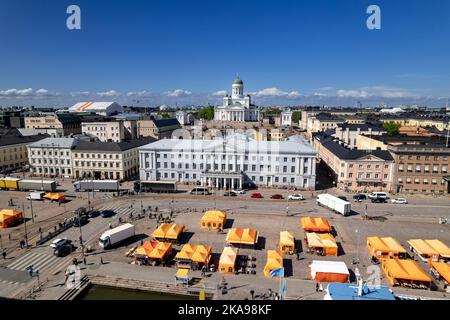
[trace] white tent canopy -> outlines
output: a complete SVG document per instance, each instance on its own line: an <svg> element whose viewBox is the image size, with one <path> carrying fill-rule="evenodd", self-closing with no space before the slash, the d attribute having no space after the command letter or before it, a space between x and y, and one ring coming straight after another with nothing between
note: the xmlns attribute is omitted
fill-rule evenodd
<svg viewBox="0 0 450 320"><path fill-rule="evenodd" d="M349 275L349 271L345 263L346 262L336 261L325 261L313 260L311 264L310 263L311 274L314 279L317 272L318 273L327 273L344 274Z"/></svg>

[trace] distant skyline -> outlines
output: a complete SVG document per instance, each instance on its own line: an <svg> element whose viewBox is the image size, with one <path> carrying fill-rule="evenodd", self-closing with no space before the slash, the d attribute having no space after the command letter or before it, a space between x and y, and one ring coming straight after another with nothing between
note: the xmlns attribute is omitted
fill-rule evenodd
<svg viewBox="0 0 450 320"><path fill-rule="evenodd" d="M67 107L79 101L116 101L124 105L151 106L166 104L173 106L220 104L225 91L230 94L232 81L238 73L245 83L245 92L252 95L254 103L262 106L307 104L311 105L354 106L359 100L364 106L410 104L445 106L450 93L450 42L450 1L440 0L425 1L421 0L372 1L360 0L337 1L325 0L260 0L256 1L220 0L156 0L150 1L138 0L125 2L98 0L1 0L0 8L0 107L9 105ZM81 30L67 30L66 25L66 7L76 3L81 9ZM366 8L374 3L381 8L381 30L368 30Z"/></svg>

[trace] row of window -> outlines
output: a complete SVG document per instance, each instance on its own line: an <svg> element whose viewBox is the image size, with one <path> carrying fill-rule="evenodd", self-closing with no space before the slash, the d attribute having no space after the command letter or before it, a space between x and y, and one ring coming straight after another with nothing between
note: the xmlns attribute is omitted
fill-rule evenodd
<svg viewBox="0 0 450 320"><path fill-rule="evenodd" d="M206 164L206 170L223 171L233 171L238 172L243 171L248 172L250 167L252 172L261 171L265 171L272 172L274 168L275 173L283 172L284 173L296 173L296 166L282 166L282 171L280 171L280 166L262 165L249 165L245 164L242 166L239 164L235 165L231 164L222 164L219 168L219 164ZM178 163L170 162L170 168L173 169L179 169L205 170L205 167L203 163L198 164L196 163ZM160 168L169 169L169 163L167 162L159 163L161 162L156 162L156 168ZM309 169L306 165L303 169L303 174L307 174ZM146 161L146 168L150 167L150 163Z"/></svg>
<svg viewBox="0 0 450 320"><path fill-rule="evenodd" d="M424 159L426 161L430 161L432 158L434 161L438 161L442 159L443 161L447 161L448 160L448 156L447 155L441 156L419 156L421 155L414 156L410 155L406 156L402 155L399 155L399 160L403 160L407 158L408 160L412 160L415 159L420 161L420 160Z"/></svg>
<svg viewBox="0 0 450 320"><path fill-rule="evenodd" d="M45 155L54 156L70 156L69 151L61 151L59 152L55 150L56 151L49 150L48 153L45 149L43 152L42 150L42 155L47 156ZM31 150L31 153L33 156L36 155L40 156L41 155L41 151L40 150L34 151L36 150Z"/></svg>
<svg viewBox="0 0 450 320"><path fill-rule="evenodd" d="M57 164L66 165L70 165L70 159L57 159L59 158L53 159L45 159L37 158L39 159L32 158L31 161L32 164L54 164L59 165Z"/></svg>
<svg viewBox="0 0 450 320"><path fill-rule="evenodd" d="M381 165L379 164L374 165L370 164L366 164L365 167L365 168L369 170L372 169L380 169L381 167ZM364 164L358 164L358 169L362 169L364 168ZM354 164L350 163L349 165L348 163L348 168L353 168L354 166ZM340 164L343 169L345 166L345 162L344 162ZM389 167L390 166L386 164L385 166L384 164L384 169L388 169Z"/></svg>
<svg viewBox="0 0 450 320"><path fill-rule="evenodd" d="M357 178L359 179L363 179L364 176L365 178L366 179L379 179L381 178L381 174L377 173L367 173L364 175L364 173L358 173ZM348 178L353 178L353 173L348 173ZM383 177L383 179L388 179L388 174L384 174ZM345 177L345 173L341 173L340 177L343 178Z"/></svg>
<svg viewBox="0 0 450 320"><path fill-rule="evenodd" d="M419 184L423 183L424 184L429 184L431 181L431 184L435 185L438 184L438 179L433 178L431 179L423 178L425 179L415 178L413 179L408 177L404 179L402 178L398 178L398 183L401 184L404 182L407 184L410 184L414 182L414 184ZM445 184L445 180L443 179L442 178L440 182L442 186L443 185Z"/></svg>
<svg viewBox="0 0 450 320"><path fill-rule="evenodd" d="M220 160L218 159L226 160L227 158L232 161L236 160L238 161L242 160L242 156L238 155L208 155L198 154L200 155L192 154L185 154L179 153L175 156L175 154L169 154L165 153L161 154L157 153L156 155L156 159L164 158L165 159L174 159L176 158L181 159L183 158L187 160L203 159L212 160ZM251 156L251 161L258 161L262 162L267 161L273 161L272 156ZM283 162L289 162L289 157L282 157ZM273 158L279 163L281 157L277 156ZM291 162L295 162L296 158L294 157L290 157ZM249 160L249 156L246 154L244 160L247 161ZM145 158L149 158L149 153L145 153Z"/></svg>

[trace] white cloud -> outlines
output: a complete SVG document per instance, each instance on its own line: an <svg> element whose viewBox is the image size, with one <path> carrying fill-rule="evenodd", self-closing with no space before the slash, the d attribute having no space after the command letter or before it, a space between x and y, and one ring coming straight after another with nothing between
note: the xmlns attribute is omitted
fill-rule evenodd
<svg viewBox="0 0 450 320"><path fill-rule="evenodd" d="M373 86L369 87L365 87L347 90L345 89L341 89L336 91L336 96L340 98L361 98L361 99L373 97L380 98L417 98L418 96L406 90L399 88L393 88L382 86Z"/></svg>
<svg viewBox="0 0 450 320"><path fill-rule="evenodd" d="M226 95L227 94L227 90L221 90L217 91L213 93L212 92L212 96L216 96L221 97Z"/></svg>
<svg viewBox="0 0 450 320"><path fill-rule="evenodd" d="M36 90L35 93L36 95L41 96L46 96L51 95L49 91L46 89L41 88L41 89Z"/></svg>
<svg viewBox="0 0 450 320"><path fill-rule="evenodd" d="M299 97L301 96L300 92L296 91L286 92L274 87L272 88L266 88L262 90L255 92L249 93L252 95L258 97L285 97L294 98Z"/></svg>
<svg viewBox="0 0 450 320"><path fill-rule="evenodd" d="M11 88L13 89L9 89L0 91L0 96L18 97L19 96L28 96L33 94L33 88L19 89Z"/></svg>
<svg viewBox="0 0 450 320"><path fill-rule="evenodd" d="M110 91L100 92L96 93L101 97L114 97L119 95L119 93L114 90L108 90Z"/></svg>
<svg viewBox="0 0 450 320"><path fill-rule="evenodd" d="M345 98L351 97L352 98L364 98L369 96L369 95L366 91L362 90L344 90L340 89L342 90L338 90L336 94L338 97Z"/></svg>
<svg viewBox="0 0 450 320"><path fill-rule="evenodd" d="M179 89L177 89L173 91L167 91L165 94L170 97L182 97L191 95L193 93L190 91Z"/></svg>

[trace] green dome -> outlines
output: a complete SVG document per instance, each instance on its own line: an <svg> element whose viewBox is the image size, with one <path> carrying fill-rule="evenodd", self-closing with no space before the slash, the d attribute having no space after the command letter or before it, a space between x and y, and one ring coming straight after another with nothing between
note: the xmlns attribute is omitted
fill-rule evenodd
<svg viewBox="0 0 450 320"><path fill-rule="evenodd" d="M239 78L239 75L233 82L233 84L243 85L243 81Z"/></svg>

